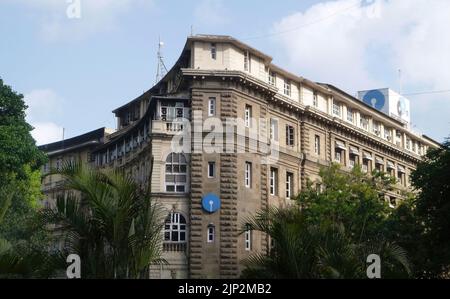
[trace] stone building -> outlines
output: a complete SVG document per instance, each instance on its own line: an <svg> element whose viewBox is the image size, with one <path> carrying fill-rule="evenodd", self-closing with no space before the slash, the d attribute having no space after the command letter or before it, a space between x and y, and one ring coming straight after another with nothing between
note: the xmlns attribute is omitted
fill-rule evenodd
<svg viewBox="0 0 450 299"><path fill-rule="evenodd" d="M402 197L402 192L410 189L410 174L429 147L437 147L438 143L424 135L413 132L405 122L382 112L330 84L317 83L288 72L273 64L271 57L231 37L225 36L198 35L189 37L179 59L163 79L148 91L113 112L117 118L117 131L108 135L105 129L89 133L89 142L81 136L67 141L40 147L50 155L50 164L55 165L62 159L73 157L99 168L121 168L143 185L150 183L153 196L165 206L167 214L164 236L164 257L170 265L151 269L152 278L237 278L242 270L241 260L251 254L267 249L267 240L258 233L245 229L245 219L257 211L273 205L282 206L291 204L294 196L304 188L309 180L320 186L319 169L333 162L340 163L345 171L359 164L367 172L377 169L396 177L398 182L394 190L388 193L386 199L393 208ZM185 152L174 151L174 139L184 137ZM56 179L45 181L43 186L50 200ZM212 151L205 148L205 143L222 148L232 143L232 150ZM233 124L225 125L229 119L238 120ZM215 130L219 125L224 132Z"/></svg>

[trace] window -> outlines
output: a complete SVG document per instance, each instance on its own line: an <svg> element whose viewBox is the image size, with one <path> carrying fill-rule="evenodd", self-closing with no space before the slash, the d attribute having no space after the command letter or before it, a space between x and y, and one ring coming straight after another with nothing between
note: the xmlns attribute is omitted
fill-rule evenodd
<svg viewBox="0 0 450 299"><path fill-rule="evenodd" d="M409 150L411 149L411 140L412 139L408 138L406 140L406 149Z"/></svg>
<svg viewBox="0 0 450 299"><path fill-rule="evenodd" d="M269 78L268 80L270 85L275 86L276 84L276 74L273 72L269 70L269 74L268 78Z"/></svg>
<svg viewBox="0 0 450 299"><path fill-rule="evenodd" d="M208 106L208 116L215 116L216 112L216 98L212 97L210 99L209 97Z"/></svg>
<svg viewBox="0 0 450 299"><path fill-rule="evenodd" d="M245 126L249 128L251 127L252 110L252 107L250 105L246 105L245 108Z"/></svg>
<svg viewBox="0 0 450 299"><path fill-rule="evenodd" d="M333 101L333 114L337 116L341 116L341 105L337 102Z"/></svg>
<svg viewBox="0 0 450 299"><path fill-rule="evenodd" d="M379 122L374 121L373 124L373 133L377 135L378 136L382 135L381 134L381 127Z"/></svg>
<svg viewBox="0 0 450 299"><path fill-rule="evenodd" d="M165 167L166 165L165 184L167 192L172 192L183 193L187 191L187 164L186 159L184 155L180 153L172 153L167 156Z"/></svg>
<svg viewBox="0 0 450 299"><path fill-rule="evenodd" d="M314 152L316 155L320 155L320 136L316 135L315 136L314 148Z"/></svg>
<svg viewBox="0 0 450 299"><path fill-rule="evenodd" d="M190 109L184 106L184 103L180 102L176 102L165 101L161 102L161 108L160 110L161 120L170 122L175 120L178 118L184 118L188 119L190 115Z"/></svg>
<svg viewBox="0 0 450 299"><path fill-rule="evenodd" d="M275 196L276 196L278 187L277 188L278 180L278 170L274 168L271 168L270 171L270 195Z"/></svg>
<svg viewBox="0 0 450 299"><path fill-rule="evenodd" d="M208 162L208 178L214 178L215 176L215 162Z"/></svg>
<svg viewBox="0 0 450 299"><path fill-rule="evenodd" d="M394 197L390 197L389 200L389 207L391 208L395 208L396 206L396 198Z"/></svg>
<svg viewBox="0 0 450 299"><path fill-rule="evenodd" d="M250 251L252 246L252 232L251 227L248 223L246 226L245 234L244 232L245 244L245 249L246 251Z"/></svg>
<svg viewBox="0 0 450 299"><path fill-rule="evenodd" d="M47 174L50 170L50 168L49 163L45 163L43 167L43 174Z"/></svg>
<svg viewBox="0 0 450 299"><path fill-rule="evenodd" d="M289 125L286 125L286 145L290 146L294 146L294 127Z"/></svg>
<svg viewBox="0 0 450 299"><path fill-rule="evenodd" d="M216 60L217 56L217 50L216 45L217 44L213 43L211 45L211 58L215 60Z"/></svg>
<svg viewBox="0 0 450 299"><path fill-rule="evenodd" d="M378 158L376 158L375 167L376 171L379 172L383 172L384 170L384 161L382 159Z"/></svg>
<svg viewBox="0 0 450 299"><path fill-rule="evenodd" d="M252 179L252 163L250 162L246 162L245 165L245 187L247 188L251 188Z"/></svg>
<svg viewBox="0 0 450 299"><path fill-rule="evenodd" d="M165 221L164 232L164 241L167 242L183 243L186 242L186 221L183 215L179 213L171 212L168 216Z"/></svg>
<svg viewBox="0 0 450 299"><path fill-rule="evenodd" d="M207 233L207 242L209 243L213 243L215 238L215 226L211 224L209 226L208 224Z"/></svg>
<svg viewBox="0 0 450 299"><path fill-rule="evenodd" d="M291 83L290 81L285 79L284 82L284 94L287 96L291 96Z"/></svg>
<svg viewBox="0 0 450 299"><path fill-rule="evenodd" d="M364 158L362 166L362 170L365 174L366 173L369 171L369 160L365 159Z"/></svg>
<svg viewBox="0 0 450 299"><path fill-rule="evenodd" d="M395 166L393 162L388 160L387 163L386 168L387 172L391 177L395 177Z"/></svg>
<svg viewBox="0 0 450 299"><path fill-rule="evenodd" d="M56 170L59 171L61 169L62 165L62 158L58 158L56 161Z"/></svg>
<svg viewBox="0 0 450 299"><path fill-rule="evenodd" d="M286 198L291 199L291 198L293 194L293 187L294 177L293 173L287 172L286 175Z"/></svg>
<svg viewBox="0 0 450 299"><path fill-rule="evenodd" d="M340 150L336 150L335 153L335 161L339 163L341 163L341 152Z"/></svg>
<svg viewBox="0 0 450 299"><path fill-rule="evenodd" d="M361 116L360 121L361 126L364 130L368 130L369 121L367 117L363 116Z"/></svg>
<svg viewBox="0 0 450 299"><path fill-rule="evenodd" d="M389 140L387 141L392 141L392 133L391 129L387 128L385 128L384 131L384 135L385 139Z"/></svg>
<svg viewBox="0 0 450 299"><path fill-rule="evenodd" d="M278 141L278 120L276 119L270 119L270 140L277 141Z"/></svg>
<svg viewBox="0 0 450 299"><path fill-rule="evenodd" d="M399 171L397 171L397 179L399 184L403 185L404 183L403 177L403 173Z"/></svg>
<svg viewBox="0 0 450 299"><path fill-rule="evenodd" d="M313 106L317 108L318 106L318 96L317 92L314 92L313 95Z"/></svg>
<svg viewBox="0 0 450 299"><path fill-rule="evenodd" d="M244 57L244 70L250 72L251 70L251 60L249 51L246 51Z"/></svg>
<svg viewBox="0 0 450 299"><path fill-rule="evenodd" d="M348 108L347 111L347 121L351 122L352 124L354 120L353 114L353 110L350 108Z"/></svg>
<svg viewBox="0 0 450 299"><path fill-rule="evenodd" d="M354 168L356 164L356 156L354 155L350 155L349 158L349 164L350 168Z"/></svg>

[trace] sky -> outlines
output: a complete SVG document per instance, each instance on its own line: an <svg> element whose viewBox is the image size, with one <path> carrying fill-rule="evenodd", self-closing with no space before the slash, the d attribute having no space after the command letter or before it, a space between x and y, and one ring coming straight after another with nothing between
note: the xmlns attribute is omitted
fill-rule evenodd
<svg viewBox="0 0 450 299"><path fill-rule="evenodd" d="M337 0L333 1L295 0L264 1L256 0L44 0L0 0L0 76L4 82L23 95L28 106L27 119L35 128L32 134L39 145L61 140L64 128L65 139L102 127L116 128L116 121L111 111L137 97L154 84L157 66L157 50L159 38L164 42L163 54L166 66L170 68L179 56L189 34L221 34L233 36L271 56L274 63L289 71L314 81L332 84L353 95L359 90L389 87L404 94L411 102L412 129L442 142L450 133L450 0Z"/></svg>

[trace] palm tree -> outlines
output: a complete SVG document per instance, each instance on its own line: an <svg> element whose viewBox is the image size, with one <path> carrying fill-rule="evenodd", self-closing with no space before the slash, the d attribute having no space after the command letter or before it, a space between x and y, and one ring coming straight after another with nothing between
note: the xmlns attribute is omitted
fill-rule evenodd
<svg viewBox="0 0 450 299"><path fill-rule="evenodd" d="M243 262L245 267L242 277L251 278L297 279L322 278L341 279L339 278L356 279L367 278L366 273L367 266L366 259L369 254L377 254L381 257L382 277L386 278L399 277L411 274L410 266L405 251L395 244L387 241L380 237L376 240L365 240L357 243L351 239L342 224L319 226L308 221L298 206L283 209L273 208L259 212L254 216L247 219L245 229L251 228L266 235L270 241L271 245L267 253L257 253L252 255Z"/></svg>
<svg viewBox="0 0 450 299"><path fill-rule="evenodd" d="M151 264L166 263L161 257L162 253L162 208L151 199L149 187L145 192L131 177L124 175L120 170L108 171L100 171L81 164L73 163L66 163L61 169L50 173L62 175L65 180L64 188L68 191L57 199L56 208L46 208L43 213L46 224L53 225L54 234L60 234L64 242L64 254L77 254L81 257L82 278L147 278L149 274L149 268Z"/></svg>

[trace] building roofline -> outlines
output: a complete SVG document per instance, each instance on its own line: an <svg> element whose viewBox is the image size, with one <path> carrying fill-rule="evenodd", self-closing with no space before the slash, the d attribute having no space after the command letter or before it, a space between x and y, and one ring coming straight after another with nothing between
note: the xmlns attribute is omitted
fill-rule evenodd
<svg viewBox="0 0 450 299"><path fill-rule="evenodd" d="M109 132L110 130L104 127L103 127L71 138L52 143L39 146L38 149L51 155L73 149L89 145L94 141L100 141L106 136L110 134Z"/></svg>

